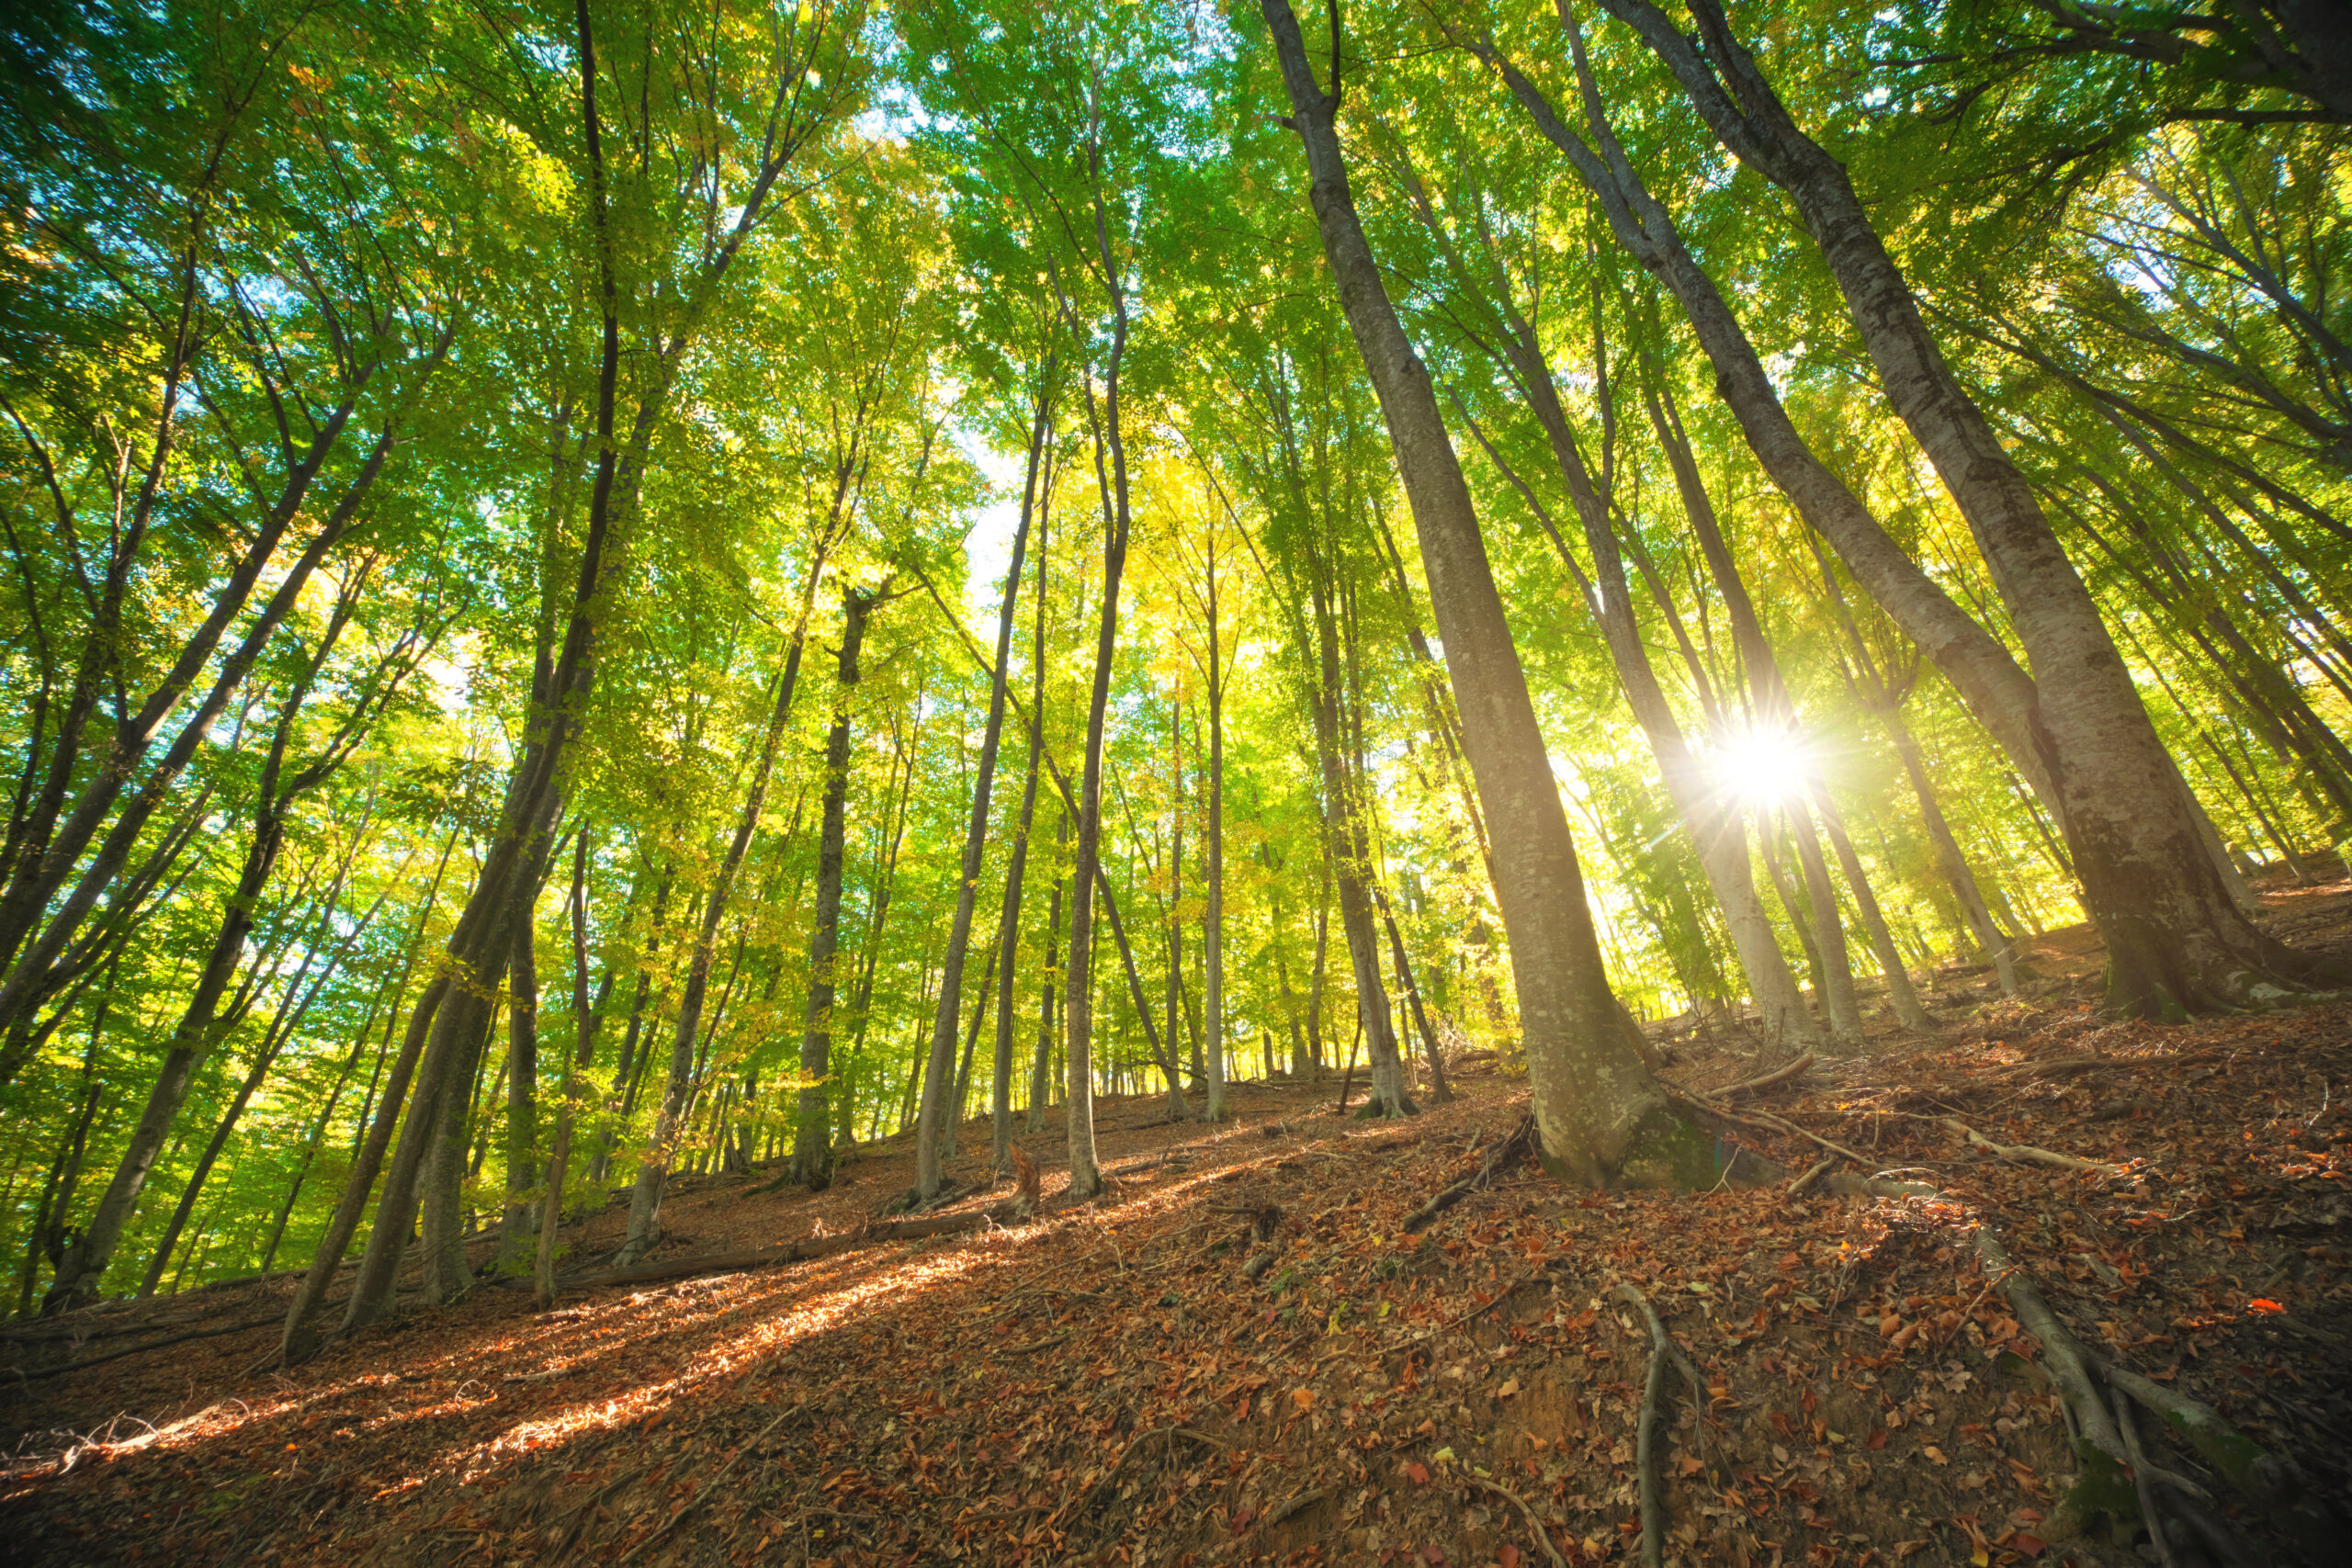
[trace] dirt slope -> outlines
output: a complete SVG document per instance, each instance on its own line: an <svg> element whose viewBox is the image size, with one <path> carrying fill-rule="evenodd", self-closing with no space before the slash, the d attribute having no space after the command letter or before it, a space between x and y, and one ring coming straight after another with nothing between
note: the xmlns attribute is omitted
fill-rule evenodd
<svg viewBox="0 0 2352 1568"><path fill-rule="evenodd" d="M1696 1377L1664 1374L1657 1439L1668 1562L2139 1562L2153 1548L2123 1525L2065 1537L2056 1506L2076 1470L2039 1346L1978 1260L1973 1228L1989 1219L2071 1332L2092 1350L2196 1396L2298 1470L2301 1513L2249 1504L2149 1420L2137 1425L2154 1464L2183 1473L2261 1559L2317 1562L2308 1533L2341 1526L2352 1457L2352 1286L2346 1267L2352 1005L2170 1026L2101 1023L2086 1000L2097 952L2062 935L2039 953L2041 997L1990 1003L1969 975L1940 977L1940 1038L1896 1037L1747 1100L1723 1134L1780 1165L1780 1179L1690 1196L1577 1193L1511 1165L1416 1233L1407 1218L1502 1142L1521 1114L1518 1081L1474 1061L1456 1069L1464 1100L1400 1125L1334 1116L1337 1086L1244 1086L1229 1126L1160 1125L1156 1100L1102 1104L1111 1201L1022 1226L852 1250L808 1264L579 1292L542 1316L514 1289L420 1311L290 1372L254 1374L288 1282L215 1290L5 1332L0 1368L29 1373L198 1328L227 1330L19 1385L4 1396L0 1524L12 1562L1331 1562L1577 1563L1633 1558L1649 1330L1619 1285L1654 1303ZM686 1184L668 1206L667 1258L855 1229L910 1182L901 1142L868 1153L830 1193L752 1195L740 1178ZM1821 1147L1751 1117L1758 1108L1943 1196L1886 1200L1789 1189ZM2341 942L2348 897L2342 888L2273 900L2297 941ZM1718 1043L1680 1041L1668 1073L1693 1090L1747 1077L1751 1064ZM2070 1170L1973 1148L1941 1121L2116 1169ZM576 1256L610 1249L626 1217L617 1206L582 1226ZM1059 1123L1029 1143L1057 1189ZM2182 1541L2185 1566L2222 1552Z"/></svg>

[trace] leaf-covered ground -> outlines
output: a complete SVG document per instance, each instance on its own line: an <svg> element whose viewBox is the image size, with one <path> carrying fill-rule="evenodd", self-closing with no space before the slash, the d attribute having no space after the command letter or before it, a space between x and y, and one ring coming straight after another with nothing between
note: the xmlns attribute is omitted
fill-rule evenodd
<svg viewBox="0 0 2352 1568"><path fill-rule="evenodd" d="M215 1332L19 1384L6 1393L0 1529L17 1562L1228 1562L1587 1563L1636 1556L1638 1427L1651 1336L1623 1284L1652 1302L1697 1377L1666 1376L1658 1446L1669 1562L2139 1562L2155 1549L2127 1525L2062 1537L2052 1517L2076 1468L2039 1348L1980 1265L1972 1230L1988 1219L2075 1335L2095 1351L2200 1398L2301 1472L2301 1518L2249 1506L2147 1420L2150 1460L2201 1485L2260 1561L2326 1561L2312 1522L2341 1528L2352 1464L2352 1279L2346 1270L2352 1004L2172 1025L2103 1022L2089 1007L2096 951L2064 933L2037 951L2038 996L2001 1002L1977 975L1939 976L1939 1038L1894 1036L1739 1102L1724 1134L1782 1168L1771 1180L1691 1195L1577 1192L1517 1162L1415 1233L1407 1218L1501 1145L1523 1111L1521 1083L1475 1059L1457 1066L1461 1100L1401 1124L1336 1116L1337 1084L1243 1086L1228 1125L1165 1124L1157 1099L1100 1103L1111 1199L1023 1225L854 1249L810 1263L576 1292L543 1316L519 1290L485 1288L452 1309L421 1309L290 1372L258 1372L290 1281L223 1288L0 1331L0 1368L28 1374L202 1329ZM752 1194L758 1177L678 1184L662 1259L855 1230L908 1186L912 1157L903 1139L871 1151L827 1194ZM1941 1198L1870 1199L1791 1185L1823 1152L1754 1111L1830 1140ZM2352 892L2276 894L2273 922L2294 941L2342 949ZM1670 1077L1695 1091L1750 1076L1754 1064L1722 1043L1667 1037ZM1990 1139L2114 1166L2113 1174L2003 1159L1963 1142L1952 1121ZM571 1243L583 1260L618 1242L619 1203ZM1058 1187L1059 1121L1027 1144ZM988 1133L970 1123L956 1173L974 1175ZM2223 1555L2184 1543L2183 1565Z"/></svg>

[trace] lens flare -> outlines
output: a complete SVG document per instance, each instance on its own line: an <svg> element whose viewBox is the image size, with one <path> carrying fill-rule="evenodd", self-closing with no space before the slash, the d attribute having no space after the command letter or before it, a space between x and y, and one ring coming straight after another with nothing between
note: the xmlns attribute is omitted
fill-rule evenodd
<svg viewBox="0 0 2352 1568"><path fill-rule="evenodd" d="M1720 787L1754 806L1775 806L1801 793L1813 768L1811 756L1802 736L1792 728L1751 728L1736 733L1715 750L1713 763Z"/></svg>

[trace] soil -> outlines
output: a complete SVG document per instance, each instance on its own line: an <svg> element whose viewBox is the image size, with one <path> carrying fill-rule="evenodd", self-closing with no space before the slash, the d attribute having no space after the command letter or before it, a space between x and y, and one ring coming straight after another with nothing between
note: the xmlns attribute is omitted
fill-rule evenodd
<svg viewBox="0 0 2352 1568"><path fill-rule="evenodd" d="M810 1262L571 1292L542 1314L524 1290L490 1282L451 1307L417 1307L298 1368L265 1371L292 1279L223 1286L0 1329L1 1538L17 1563L1400 1562L1507 1565L1638 1561L1640 1421L1653 1341L1627 1286L1654 1306L1694 1375L1664 1370L1655 1439L1666 1563L2130 1563L2157 1557L2129 1499L2075 1530L2060 1506L2079 1470L2041 1350L1979 1262L1973 1233L1987 1224L2084 1346L2210 1405L2291 1469L2300 1502L2253 1504L2150 1418L2137 1424L2150 1461L2199 1485L2249 1561L2322 1562L2352 1515L2352 1301L2345 1227L2352 1213L2352 1000L2163 1026L2099 1017L2096 938L2068 931L2037 942L2026 997L2000 998L1984 972L1945 970L1928 988L1935 1036L1878 1025L1867 1049L1740 1100L1938 1197L1855 1198L1831 1191L1814 1140L1750 1120L1723 1120L1718 1154L1753 1152L1708 1192L1583 1192L1509 1163L1418 1232L1407 1217L1501 1146L1524 1110L1524 1081L1482 1053L1453 1064L1459 1100L1400 1123L1337 1115L1338 1081L1240 1085L1227 1124L1167 1123L1159 1097L1098 1100L1101 1151L1115 1186L1101 1203L957 1235L859 1247ZM910 1185L911 1145L900 1138L865 1150L828 1192L756 1192L766 1173L674 1182L657 1262L857 1231ZM2272 927L2301 945L2352 955L2352 886L2271 891ZM1748 1042L1657 1026L1674 1083L1702 1092L1763 1070ZM582 1274L619 1243L625 1200L566 1230ZM987 1123L972 1122L951 1169L986 1206ZM1023 1144L1061 1186L1059 1116ZM2225 1549L2177 1540L2176 1562L2222 1562ZM2037 1164L2020 1145L2103 1166L2091 1171ZM2012 1150L2007 1158L1964 1142L1951 1121Z"/></svg>

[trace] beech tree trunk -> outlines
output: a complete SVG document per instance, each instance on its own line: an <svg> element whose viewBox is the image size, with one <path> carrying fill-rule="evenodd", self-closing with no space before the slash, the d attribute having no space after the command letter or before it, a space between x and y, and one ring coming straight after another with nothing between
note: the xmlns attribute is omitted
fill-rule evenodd
<svg viewBox="0 0 2352 1568"><path fill-rule="evenodd" d="M1508 356L1568 488L1599 580L1597 595L1532 491L1521 487L1586 603L1598 602L1601 628L1628 702L1657 758L1664 783L1724 918L1767 1041L1804 1049L1818 1037L1755 886L1744 824L1736 805L1693 753L1652 666L1637 623L1616 536L1608 514L1609 502L1580 452L1531 324L1512 308L1508 320Z"/></svg>
<svg viewBox="0 0 2352 1568"><path fill-rule="evenodd" d="M1550 761L1500 603L1466 485L1443 425L1430 378L1398 322L1354 208L1333 122L1339 97L1317 87L1288 0L1261 0L1309 167L1311 201L1342 306L1384 412L1415 520L1445 659L1462 716L1464 742L1494 849L1498 895L1511 955L1542 1151L1546 1168L1591 1186L1623 1178L1674 1180L1666 1145L1683 1126L1668 1111L1662 1091L1620 1030Z"/></svg>
<svg viewBox="0 0 2352 1568"><path fill-rule="evenodd" d="M2128 670L2032 490L1949 367L1841 164L1800 130L1729 25L1717 0L1690 0L1706 55L1647 0L1604 0L1666 62L1718 138L1743 162L1789 194L1838 286L1891 405L1929 457L1969 525L2034 670L2036 751L2057 790L2057 812L2091 917L2106 941L2109 1006L2147 1016L2238 1005L2338 972L2257 931L2231 896L2195 819L2186 787L2148 716Z"/></svg>
<svg viewBox="0 0 2352 1568"><path fill-rule="evenodd" d="M940 993L935 1008L922 1100L919 1108L916 1155L916 1194L922 1202L936 1198L941 1185L942 1143L950 1109L943 1094L952 1088L964 969L985 855L991 793L1005 710L1010 649L1029 530L1035 515L1040 462L1047 436L1054 364L1049 355L1041 371L1026 465L1023 502L1013 539L1001 598L989 709L976 765L956 906L943 958Z"/></svg>
<svg viewBox="0 0 2352 1568"><path fill-rule="evenodd" d="M790 1179L817 1191L829 1186L833 1173L830 1103L831 1051L844 854L845 805L850 754L852 695L859 681L859 656L870 616L882 596L853 589L844 594L842 632L837 660L838 689L827 743L817 887L808 955L808 986L799 1070L796 1135L789 1170Z"/></svg>

